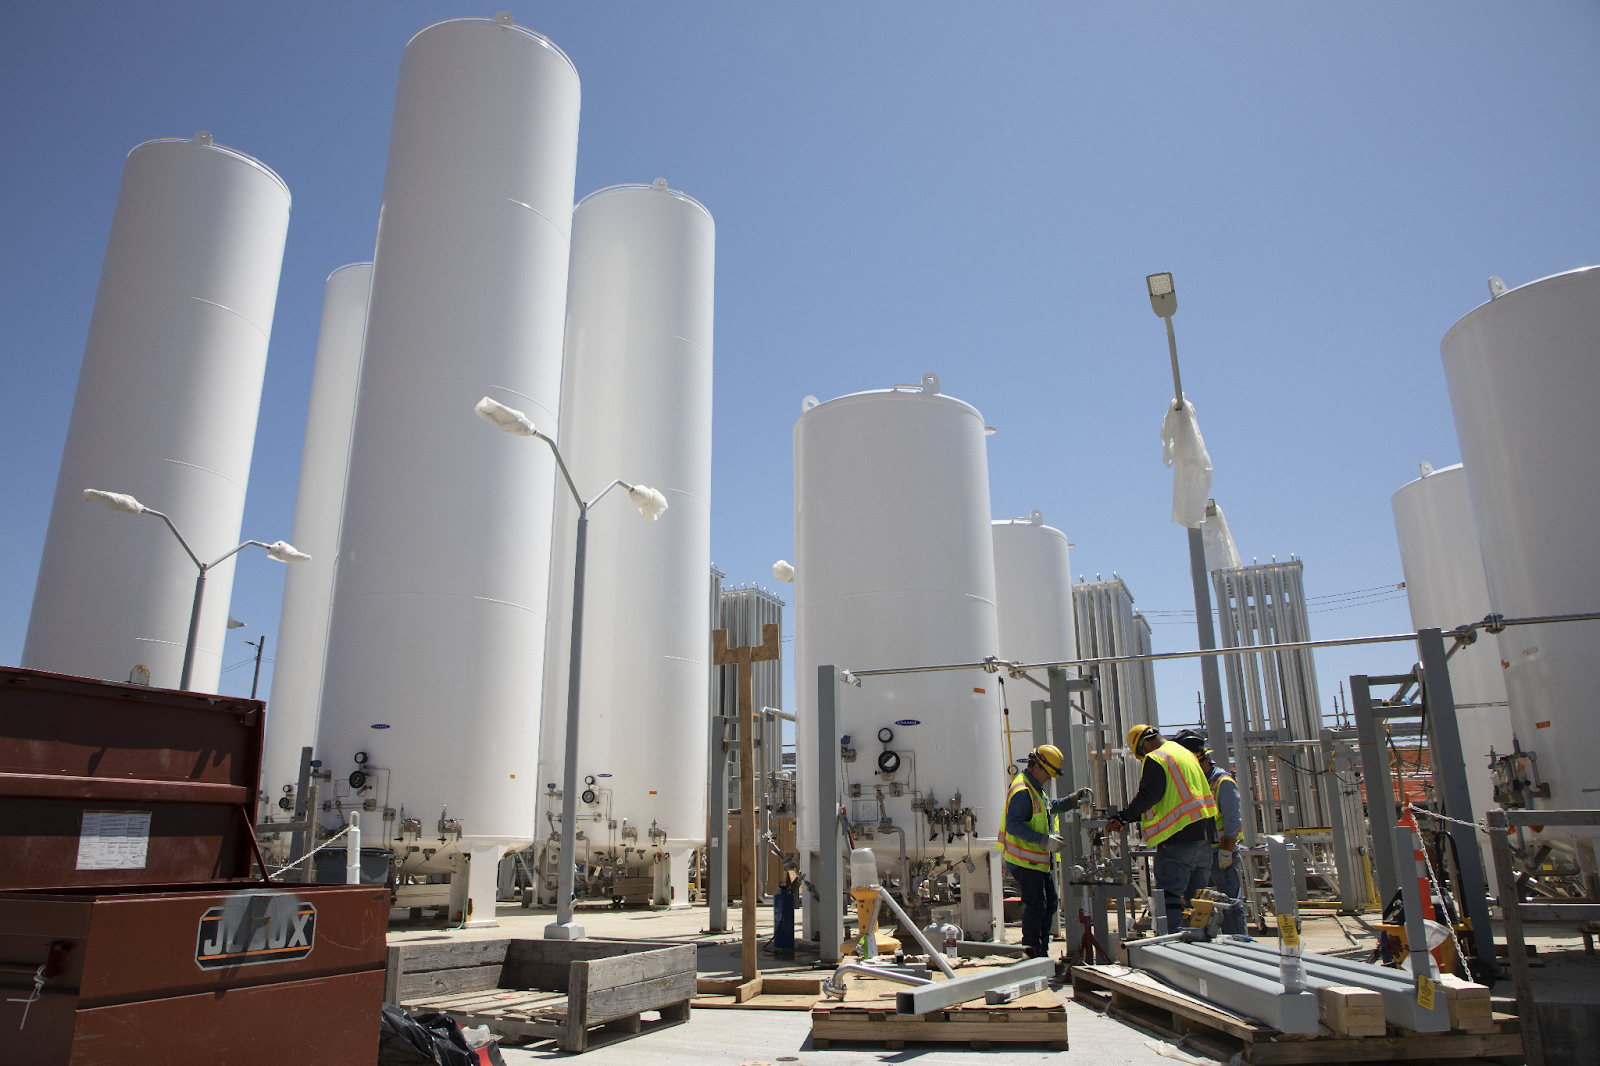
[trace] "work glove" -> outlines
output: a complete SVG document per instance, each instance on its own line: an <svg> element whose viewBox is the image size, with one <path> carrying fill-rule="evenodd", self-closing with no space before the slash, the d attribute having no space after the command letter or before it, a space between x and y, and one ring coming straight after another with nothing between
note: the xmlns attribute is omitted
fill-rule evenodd
<svg viewBox="0 0 1600 1066"><path fill-rule="evenodd" d="M1045 841L1045 847L1047 851L1053 854L1058 852L1064 847L1066 842L1063 837L1055 835L1049 835Z"/></svg>
<svg viewBox="0 0 1600 1066"><path fill-rule="evenodd" d="M1218 862L1220 867L1225 869L1231 867L1234 860L1234 856L1232 850L1219 849L1218 856Z"/></svg>

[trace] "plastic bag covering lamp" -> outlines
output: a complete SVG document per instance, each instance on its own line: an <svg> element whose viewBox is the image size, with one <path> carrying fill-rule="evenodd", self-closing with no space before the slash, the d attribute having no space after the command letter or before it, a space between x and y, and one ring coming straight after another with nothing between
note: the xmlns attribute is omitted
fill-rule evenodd
<svg viewBox="0 0 1600 1066"><path fill-rule="evenodd" d="M585 573L588 511L616 486L624 487L646 521L656 521L669 505L662 493L650 487L613 480L592 499L586 502L575 485L555 441L538 431L524 414L484 396L474 408L476 414L498 428L512 434L537 438L547 443L578 510L572 602L567 715L563 795L568 798L577 795L577 766ZM577 803L567 802L563 804L562 857L556 922L545 927L546 939L582 939L584 928L572 920L573 863L570 859L575 849Z"/></svg>
<svg viewBox="0 0 1600 1066"><path fill-rule="evenodd" d="M1184 396L1172 320L1177 306L1172 273L1164 272L1147 276L1147 288L1153 312L1165 322L1175 394L1163 422L1164 463L1175 467L1173 521L1187 526L1193 593L1196 606L1198 643L1202 650L1215 649L1216 645L1204 536L1200 527L1204 524L1211 483L1211 462L1200 434L1193 406ZM1214 657L1201 658L1204 726L1216 749L1223 752L1226 733L1218 663Z"/></svg>
<svg viewBox="0 0 1600 1066"><path fill-rule="evenodd" d="M84 502L98 502L113 510L134 515L148 515L159 518L164 522L198 569L182 666L179 689L190 690L196 645L208 573L213 569L226 562L248 545L265 548L270 558L280 563L308 562L312 557L282 540L269 543L252 540L241 543L210 563L203 563L168 515L145 506L130 495L86 488L83 493ZM227 622L229 628L234 628L230 617Z"/></svg>
<svg viewBox="0 0 1600 1066"><path fill-rule="evenodd" d="M1441 353L1493 611L1509 618L1592 612L1600 602L1600 567L1595 560L1592 531L1600 527L1600 495L1590 485L1588 472L1600 462L1600 443L1594 432L1594 413L1600 400L1600 266L1588 266L1512 287L1463 316L1442 338ZM1600 622L1585 621L1505 628L1496 638L1515 735L1523 750L1535 752L1538 777L1549 786L1549 798L1530 801L1543 809L1580 809L1594 806L1594 752L1600 748L1600 717L1593 712L1595 691L1600 687ZM1546 828L1540 838L1565 848L1583 830ZM1574 845L1585 869L1593 872L1592 841L1580 839Z"/></svg>
<svg viewBox="0 0 1600 1066"><path fill-rule="evenodd" d="M834 814L817 808L816 678L819 665L856 669L980 661L998 653L995 576L984 419L972 405L941 393L937 377L928 373L921 382L804 404L794 430L795 479L796 733L800 810L796 844L807 853L818 850L820 819ZM875 775L869 753L845 766L846 783L861 785L861 797L840 797L853 821L880 822L875 786L883 784L884 817L906 833L910 862L957 856L964 887L960 925L970 934L989 935L972 897L993 893L1000 863L984 873L982 863L992 850L1007 785L997 684L986 675L948 672L872 677L841 701L841 733L862 741L889 727L902 760L895 773L902 795L895 796L887 778ZM976 833L931 832L911 787L914 768L916 792L937 798L934 808L951 808L956 792L976 816ZM879 832L873 844L883 871L898 872L898 836Z"/></svg>
<svg viewBox="0 0 1600 1066"><path fill-rule="evenodd" d="M284 785L297 786L302 748L315 744L347 474L373 265L368 262L340 266L327 277L310 393L291 540L314 558L310 563L291 569L285 579L269 701L261 786L268 797L280 796Z"/></svg>
<svg viewBox="0 0 1600 1066"><path fill-rule="evenodd" d="M154 686L171 688L179 683L194 581L190 561L153 522L126 528L81 505L84 486L111 486L142 499L159 501L202 558L216 557L238 543L290 207L289 189L266 165L201 133L194 137L154 140L137 145L127 156L110 228L40 566L22 666L123 682L136 664L148 665ZM234 565L231 559L209 575L209 593L201 618L190 686L206 693L217 689Z"/></svg>
<svg viewBox="0 0 1600 1066"><path fill-rule="evenodd" d="M499 18L446 20L418 32L402 54L376 241L318 728L318 755L326 766L345 766L359 750L388 771L388 802L416 822L384 821L382 844L395 845L402 875L451 875L451 912L472 926L493 925L499 859L533 839L539 717L550 569L549 541L556 470L542 449L508 448L465 415L486 394L530 411L535 422L553 424L559 407L562 335L579 116L579 77L568 57L541 35Z"/></svg>
<svg viewBox="0 0 1600 1066"><path fill-rule="evenodd" d="M576 859L598 866L619 857L629 876L649 876L652 905L687 905L691 854L705 844L711 613L705 590L710 565L715 257L716 227L710 211L691 196L661 180L607 187L584 196L573 212L561 412L557 441L575 482L587 490L621 473L646 481L671 502L671 513L660 525L613 519L590 526L587 548L583 690L578 752L579 775L599 778L599 804L578 807L585 819L602 810L607 819L587 827ZM557 488L550 617L559 621L570 609L577 508L569 493ZM571 655L566 627L553 621L546 645L545 706L562 707ZM553 713L543 722L540 784L562 781L563 725ZM539 827L566 803L547 792L540 797Z"/></svg>

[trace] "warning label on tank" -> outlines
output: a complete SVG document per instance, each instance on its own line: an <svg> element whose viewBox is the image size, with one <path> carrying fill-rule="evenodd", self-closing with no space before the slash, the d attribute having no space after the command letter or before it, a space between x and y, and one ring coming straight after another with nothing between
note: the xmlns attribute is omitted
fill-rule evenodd
<svg viewBox="0 0 1600 1066"><path fill-rule="evenodd" d="M195 957L200 969L213 969L291 961L307 957L315 945L316 907L287 892L242 892L228 898L223 905L207 909L200 919Z"/></svg>

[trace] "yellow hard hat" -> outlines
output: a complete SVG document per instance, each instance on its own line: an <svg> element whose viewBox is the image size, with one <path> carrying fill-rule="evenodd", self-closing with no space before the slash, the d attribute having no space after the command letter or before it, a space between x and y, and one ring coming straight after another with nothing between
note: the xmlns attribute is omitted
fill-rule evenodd
<svg viewBox="0 0 1600 1066"><path fill-rule="evenodd" d="M1037 747L1030 753L1031 757L1044 767L1052 778L1060 776L1063 763L1063 757L1061 752L1055 745L1045 744Z"/></svg>
<svg viewBox="0 0 1600 1066"><path fill-rule="evenodd" d="M1144 738L1147 733L1153 731L1153 728L1142 724L1131 727L1128 731L1126 737L1127 747L1132 750L1136 750L1138 745Z"/></svg>

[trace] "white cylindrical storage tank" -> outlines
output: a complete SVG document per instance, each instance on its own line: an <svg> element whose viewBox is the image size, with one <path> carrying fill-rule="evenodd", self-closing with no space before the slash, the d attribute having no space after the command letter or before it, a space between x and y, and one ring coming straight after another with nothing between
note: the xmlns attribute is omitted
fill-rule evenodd
<svg viewBox="0 0 1600 1066"><path fill-rule="evenodd" d="M1594 432L1595 409L1600 403L1600 267L1587 267L1528 283L1479 306L1456 323L1443 338L1441 351L1478 532L1489 597L1494 612L1510 618L1600 611L1600 569L1592 545L1600 527L1600 494L1589 472L1600 464L1600 439ZM1600 679L1600 621L1509 627L1497 637L1513 727L1522 748L1535 753L1537 777L1549 786L1549 798L1536 801L1539 808L1592 808L1586 789L1600 788L1593 752L1600 750L1600 715L1595 712Z"/></svg>
<svg viewBox="0 0 1600 1066"><path fill-rule="evenodd" d="M517 408L548 429L556 426L579 106L579 79L569 59L546 38L511 24L503 20L462 19L436 24L410 40L402 59L380 217L316 748L340 805L371 799L401 815L383 823L385 838L413 868L449 870L458 849L473 856L463 919L492 923L496 867L505 848L532 841L555 466L543 442L498 433L473 414L484 394ZM359 752L367 754L366 792L344 786Z"/></svg>
<svg viewBox="0 0 1600 1066"><path fill-rule="evenodd" d="M995 610L995 573L984 422L973 406L939 392L938 379L929 373L920 385L848 395L805 409L794 430L795 478L796 728L800 800L799 849L815 852L819 843L819 819L833 812L817 809L816 669L827 664L858 670L981 661L1000 652ZM1008 784L996 677L977 670L870 677L841 697L842 730L857 756L843 764L846 795L840 797L853 825L876 826L885 819L904 834L913 885L940 856L972 857L976 870L957 864L963 883L961 925L975 936L990 935L991 873L987 868ZM874 848L885 876L898 882L899 833L874 830L856 844ZM941 811L971 811L976 827L934 822Z"/></svg>
<svg viewBox="0 0 1600 1066"><path fill-rule="evenodd" d="M1491 609L1464 467L1458 464L1431 472L1399 489L1393 496L1392 505L1413 627L1448 629L1483 618ZM1512 731L1498 644L1492 637L1482 634L1476 643L1460 648L1450 657L1449 668L1472 807L1471 818L1478 821L1494 805L1490 752L1503 755L1511 751ZM1490 862L1490 848L1480 840L1483 861Z"/></svg>
<svg viewBox="0 0 1600 1066"><path fill-rule="evenodd" d="M312 559L289 569L284 588L267 721L261 787L267 801L266 815L282 816L278 804L286 786L297 786L302 747L314 745L350 446L373 264L356 262L336 269L327 279L307 417L291 542Z"/></svg>
<svg viewBox="0 0 1600 1066"><path fill-rule="evenodd" d="M1033 510L1029 518L998 520L992 522L999 656L1010 662L1036 663L1076 659L1075 625L1068 537L1061 531L1044 524L1041 511Z"/></svg>
<svg viewBox="0 0 1600 1066"><path fill-rule="evenodd" d="M585 198L574 210L559 444L579 491L591 498L616 478L657 488L670 506L657 522L645 521L620 487L590 513L587 553L578 774L593 779L594 802L580 802L581 857L596 863L625 849L642 849L646 867L670 854L672 878L656 877L652 903L688 902L689 853L705 841L710 617L705 585L710 562L714 221L702 204L660 182L603 189ZM541 771L543 836L560 826L564 761L576 507L565 484L558 486Z"/></svg>
<svg viewBox="0 0 1600 1066"><path fill-rule="evenodd" d="M158 139L136 146L127 157L97 293L53 504L22 661L30 668L127 682L136 666L148 667L151 685L174 688L179 686L198 568L159 518L115 513L84 501L85 488L124 493L169 516L202 561L208 564L237 546L290 207L289 191L277 174L246 154L216 144L203 132L192 139ZM191 689L216 692L235 562L229 559L208 574ZM271 542L283 533L263 529L253 536ZM250 565L267 565L254 548Z"/></svg>

